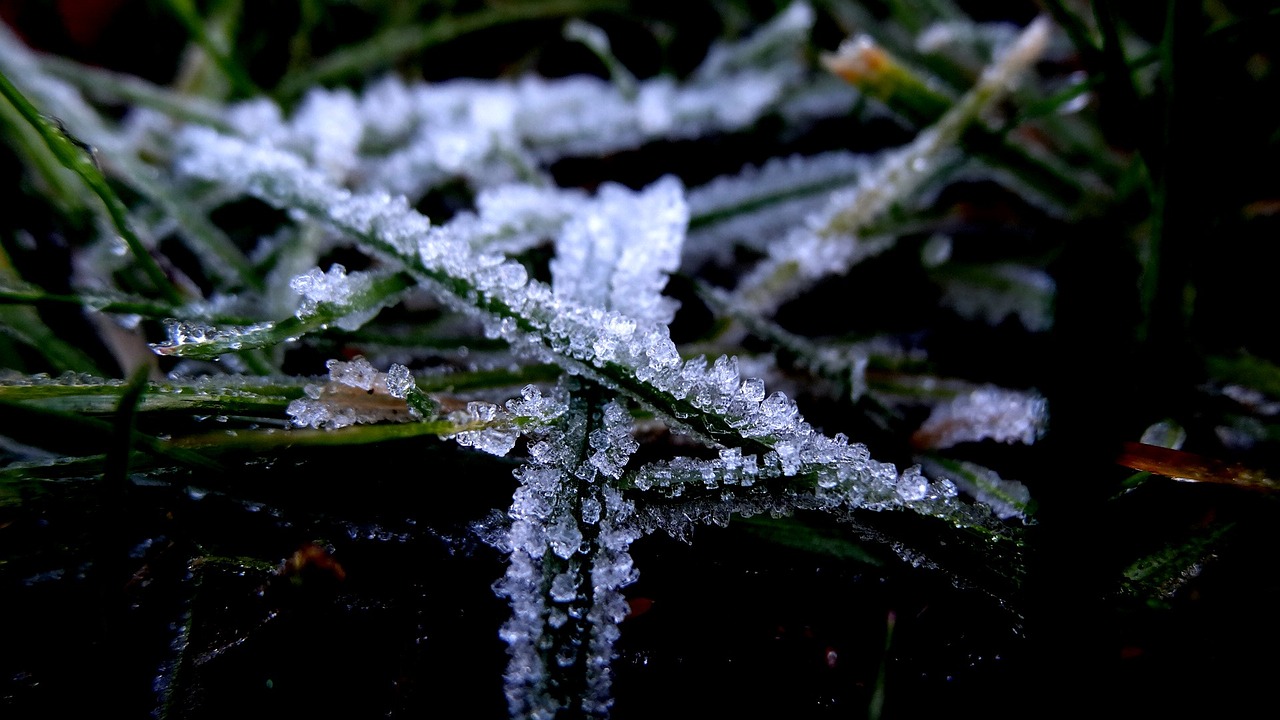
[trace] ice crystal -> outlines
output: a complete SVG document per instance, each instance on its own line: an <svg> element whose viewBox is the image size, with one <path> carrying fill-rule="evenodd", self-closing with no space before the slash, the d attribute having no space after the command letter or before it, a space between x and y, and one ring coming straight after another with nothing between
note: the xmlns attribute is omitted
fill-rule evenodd
<svg viewBox="0 0 1280 720"><path fill-rule="evenodd" d="M993 513L1002 520L1026 517L1031 499L1029 490L1020 482L1004 479L995 471L970 462L962 461L944 461L927 459L922 462L931 475L953 482L976 500L991 508Z"/></svg>
<svg viewBox="0 0 1280 720"><path fill-rule="evenodd" d="M551 265L553 291L557 297L606 308L639 321L670 323L675 311L674 302L661 296L668 274L677 268L689 214L680 181L668 175L638 194L612 183L603 186L594 202L575 215L562 229L556 240L556 256ZM621 330L620 320L613 320L613 330ZM613 332L610 337L621 337L623 333Z"/></svg>
<svg viewBox="0 0 1280 720"><path fill-rule="evenodd" d="M402 399L406 398L413 387L415 387L415 381L410 371L406 366L398 364L393 364L388 370L386 378L386 386L389 394L394 397Z"/></svg>
<svg viewBox="0 0 1280 720"><path fill-rule="evenodd" d="M356 424L390 421L405 422L413 419L404 403L388 392L388 375L377 370L364 356L348 361L329 360L327 364L329 375L328 381L321 384L309 384L304 387L305 397L289 402L287 412L295 426L333 430Z"/></svg>
<svg viewBox="0 0 1280 720"><path fill-rule="evenodd" d="M300 319L305 319L315 314L322 303L331 306L339 316L332 322L344 330L357 330L375 316L379 310L379 306L361 308L357 311L345 313L341 311L350 307L354 299L369 291L371 284L371 274L363 272L348 274L342 265L334 263L326 273L317 268L313 268L307 272L293 278L290 283L291 289L303 298L295 314Z"/></svg>
<svg viewBox="0 0 1280 720"><path fill-rule="evenodd" d="M994 326L1011 317L1015 317L1028 331L1047 331L1052 327L1055 284L1051 277L1040 269L1011 264L999 264L985 269L979 273L943 278L944 295L942 303L964 317L983 321Z"/></svg>
<svg viewBox="0 0 1280 720"><path fill-rule="evenodd" d="M928 418L915 433L914 440L919 447L944 448L961 443L988 439L1008 443L1018 442L1029 444L1038 439L1045 429L1047 421L1047 403L1043 397L1035 393L1015 391L988 385L973 389L935 407Z"/></svg>
<svg viewBox="0 0 1280 720"><path fill-rule="evenodd" d="M506 692L511 712L516 716L552 715L561 709L588 717L606 714L610 705L611 664L618 627L628 608L620 590L638 578L627 549L640 534L633 521L634 507L617 489L596 480L597 462L580 463L584 446L612 457L608 468L623 462L635 448L629 413L615 402L592 412L583 399L572 400L573 409L538 433L540 449L515 473L520 482L509 513L512 521L508 538L512 558L506 574L494 587L511 602L512 615L500 632L510 656L506 677ZM564 684L557 680L570 672L583 679L587 691L580 696L566 696ZM568 640L563 633L546 633L547 628L564 629L570 626L576 631ZM594 431L588 425L588 415L600 426ZM575 513L576 503L585 509Z"/></svg>

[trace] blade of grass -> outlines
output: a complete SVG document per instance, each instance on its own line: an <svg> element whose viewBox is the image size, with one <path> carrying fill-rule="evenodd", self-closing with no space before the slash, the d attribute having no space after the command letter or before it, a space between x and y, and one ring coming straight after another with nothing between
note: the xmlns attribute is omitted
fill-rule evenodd
<svg viewBox="0 0 1280 720"><path fill-rule="evenodd" d="M223 119L215 106L197 97L191 97L148 82L136 76L82 64L61 56L42 54L36 57L40 67L51 76L73 84L99 102L128 104L158 111L173 118L217 128L221 132L233 132L233 128Z"/></svg>
<svg viewBox="0 0 1280 720"><path fill-rule="evenodd" d="M0 132L32 173L42 196L73 224L80 224L80 218L89 212L83 193L81 184L74 174L64 167L36 130L21 115L10 103L2 103L0 107Z"/></svg>
<svg viewBox="0 0 1280 720"><path fill-rule="evenodd" d="M205 326L195 326L169 320L167 342L152 345L154 352L163 355L180 354L186 357L212 359L227 353L271 347L296 340L305 334L323 329L357 309L366 309L378 307L394 300L397 295L416 284L412 276L406 273L397 273L374 278L364 292L354 293L347 303L340 305L325 302L319 303L314 312L303 319L293 316L280 321L259 323L247 326L224 328Z"/></svg>
<svg viewBox="0 0 1280 720"><path fill-rule="evenodd" d="M128 245L140 267L159 293L167 300L175 304L182 301L182 297L147 250L131 226L126 206L111 188L92 156L81 147L53 120L44 115L22 95L4 74L0 72L0 93L40 135L53 153L64 166L76 173L103 203L114 227Z"/></svg>
<svg viewBox="0 0 1280 720"><path fill-rule="evenodd" d="M854 561L878 567L884 565L881 560L869 552L860 544L849 539L847 532L814 527L794 517L773 518L761 515L750 517L735 517L731 526L743 529L749 534L774 544L807 552L842 561Z"/></svg>
<svg viewBox="0 0 1280 720"><path fill-rule="evenodd" d="M357 75L367 75L390 66L399 59L465 35L493 27L525 21L576 15L594 11L621 10L624 5L614 0L547 0L542 2L519 3L489 8L465 15L442 17L429 24L389 28L366 41L343 48L322 59L315 61L309 69L286 76L275 89L274 96L282 101L301 95L307 88L321 83L345 79Z"/></svg>
<svg viewBox="0 0 1280 720"><path fill-rule="evenodd" d="M202 262L208 274L256 289L261 287L261 280L236 246L195 204L158 179L156 170L139 159L134 148L110 128L95 109L85 102L79 93L62 81L44 73L35 56L4 26L0 24L0 70L20 79L22 87L45 111L66 121L66 125L94 146L95 153L115 178L162 210L181 229L181 239ZM131 224L135 236L141 235L137 225ZM104 172L95 165L93 169L101 176Z"/></svg>
<svg viewBox="0 0 1280 720"><path fill-rule="evenodd" d="M902 62L865 35L849 46L841 48L837 55L823 57L828 69L866 94L880 101L914 125L922 128L940 121L957 101L935 89L936 85ZM980 121L966 126L959 137L960 146L997 167L1004 169L1069 212L1077 210L1089 198L1085 183L1056 159L1036 154L1021 146L1009 132L1012 126L995 130Z"/></svg>
<svg viewBox="0 0 1280 720"><path fill-rule="evenodd" d="M127 482L129 463L136 433L136 415L139 401L147 389L147 377L149 368L141 367L133 373L121 396L114 415L112 437L105 462L103 474L105 481L123 486Z"/></svg>
<svg viewBox="0 0 1280 720"><path fill-rule="evenodd" d="M1280 367L1262 358L1247 353L1243 353L1236 357L1212 356L1206 359L1206 366L1212 378L1225 382L1241 384L1260 391L1273 398L1280 399Z"/></svg>
<svg viewBox="0 0 1280 720"><path fill-rule="evenodd" d="M116 427L110 422L73 413L54 411L0 399L0 409L10 426L8 434L21 442L57 452L78 456L109 451ZM169 460L183 466L222 471L221 465L192 450L176 447L151 435L135 433L133 440L136 447L151 455Z"/></svg>
<svg viewBox="0 0 1280 720"><path fill-rule="evenodd" d="M211 34L204 20L197 11L191 0L164 0L164 5L184 27L192 38L219 69L239 95L250 97L264 94L250 78L248 72L229 53L223 42Z"/></svg>
<svg viewBox="0 0 1280 720"><path fill-rule="evenodd" d="M446 437L462 432L484 429L485 425L477 423L462 425L444 419L422 422L388 423L354 425L334 430L320 429L274 429L219 431L176 438L171 442L175 448L198 449L210 452L254 451L258 452L296 447L329 447L372 444L421 437Z"/></svg>
<svg viewBox="0 0 1280 720"><path fill-rule="evenodd" d="M101 374L94 361L80 349L64 341L44 323L33 307L6 306L0 300L0 330L42 354L52 367L60 372L69 371L80 373ZM0 284L7 286L26 286L13 266L7 252L0 245ZM7 288L0 288L0 297L8 292Z"/></svg>
<svg viewBox="0 0 1280 720"><path fill-rule="evenodd" d="M30 285L13 286L12 280L8 280L8 286L0 286L0 305L37 305L61 306L72 305L101 312L121 314L134 314L152 318L160 318L172 316L178 312L176 306L141 298L124 295L87 293L68 295L49 293ZM249 320L242 320L246 325Z"/></svg>

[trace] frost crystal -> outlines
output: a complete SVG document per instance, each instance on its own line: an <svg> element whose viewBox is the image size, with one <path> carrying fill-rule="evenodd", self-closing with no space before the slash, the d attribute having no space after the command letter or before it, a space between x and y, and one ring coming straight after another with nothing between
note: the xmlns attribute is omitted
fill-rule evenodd
<svg viewBox="0 0 1280 720"><path fill-rule="evenodd" d="M620 590L638 578L627 549L639 534L632 521L634 506L616 489L594 479L594 465L578 464L586 445L606 454L615 442L624 442L614 461L625 462L631 425L629 415L619 403L608 403L596 415L602 436L588 428L586 403L575 399L573 410L542 430L530 463L515 471L520 482L509 513L512 520L508 543L512 557L507 573L494 587L511 602L512 615L499 633L508 644L510 659L506 676L506 692L512 716L551 716L563 708L577 715L601 715L609 709L613 646L619 635L617 626L628 608ZM586 693L570 695L565 685L585 684ZM571 632L547 633L547 627ZM580 502L582 514L574 512Z"/></svg>
<svg viewBox="0 0 1280 720"><path fill-rule="evenodd" d="M987 385L962 394L935 407L928 418L915 433L913 441L918 447L945 448L964 442L987 440L1009 443L1018 442L1030 444L1036 441L1045 430L1048 415L1046 399L1035 393L1014 391Z"/></svg>
<svg viewBox="0 0 1280 720"><path fill-rule="evenodd" d="M330 381L367 391L373 391L377 384L381 374L363 357L358 357L349 362L334 360L327 361L326 366L329 370Z"/></svg>
<svg viewBox="0 0 1280 720"><path fill-rule="evenodd" d="M328 360L329 380L323 384L310 384L305 387L306 397L292 401L286 409L296 427L336 429L356 424L390 421L405 422L413 419L403 401L388 393L388 375L378 371L362 356L349 361Z"/></svg>
<svg viewBox="0 0 1280 720"><path fill-rule="evenodd" d="M1052 326L1055 283L1047 273L1040 269L1010 264L1000 264L982 270L975 276L943 277L944 294L942 302L963 317L980 320L994 326L1011 317L1016 317L1027 330L1036 332L1049 330Z"/></svg>
<svg viewBox="0 0 1280 720"><path fill-rule="evenodd" d="M339 264L333 264L327 273L315 268L292 279L290 283L291 289L302 297L302 301L297 311L297 316L302 320L314 314L319 303L327 303L340 306L348 304L360 283L367 286L367 280L361 283L362 275L348 277L345 267Z"/></svg>
<svg viewBox="0 0 1280 720"><path fill-rule="evenodd" d="M675 304L660 295L669 274L677 268L689 215L681 183L674 177L666 176L638 194L616 184L604 185L595 201L578 213L563 228L556 240L556 257L551 264L553 292L559 297L616 311L637 320L668 324L674 315Z"/></svg>
<svg viewBox="0 0 1280 720"><path fill-rule="evenodd" d="M412 374L406 366L394 363L388 370L386 377L386 388L391 396L402 399L406 398L411 390L416 385Z"/></svg>

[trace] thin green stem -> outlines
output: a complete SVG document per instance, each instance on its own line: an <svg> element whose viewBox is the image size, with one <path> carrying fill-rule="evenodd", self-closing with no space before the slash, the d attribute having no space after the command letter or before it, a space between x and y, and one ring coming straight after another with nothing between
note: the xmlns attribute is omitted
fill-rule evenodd
<svg viewBox="0 0 1280 720"><path fill-rule="evenodd" d="M111 188L90 153L78 144L53 120L44 115L23 96L4 74L0 71L0 93L39 133L50 149L63 165L79 175L92 192L102 201L116 230L128 245L140 267L157 290L171 303L180 303L183 297L172 284L132 228L128 216L128 209Z"/></svg>
<svg viewBox="0 0 1280 720"><path fill-rule="evenodd" d="M533 20L577 15L594 11L619 10L622 6L614 0L546 0L493 7L462 16L440 18L427 25L402 26L389 28L364 42L348 46L325 58L315 61L309 69L286 76L273 92L277 98L288 99L298 96L308 88L321 83L344 79L356 75L366 75L389 66L399 59L465 35L501 25Z"/></svg>
<svg viewBox="0 0 1280 720"><path fill-rule="evenodd" d="M271 347L296 340L308 333L325 329L345 316L391 302L401 293L414 284L413 277L403 272L373 278L366 289L353 295L348 302L341 304L325 302L319 303L313 312L304 318L293 316L283 320L236 327L218 327L202 325L193 325L171 321L169 325L169 338L167 342L153 345L155 352L162 355L176 355L204 359L214 359L226 353Z"/></svg>
<svg viewBox="0 0 1280 720"><path fill-rule="evenodd" d="M6 251L0 245L0 325L7 330L8 334L42 354L56 370L95 374L100 373L94 361L80 349L64 341L44 323L33 307L5 307L2 297L10 291L5 286L17 286L25 290L28 286L17 273Z"/></svg>
<svg viewBox="0 0 1280 720"><path fill-rule="evenodd" d="M127 103L156 110L173 118L208 126L223 132L233 132L232 128L223 118L216 107L197 98L190 97L146 81L138 77L84 64L57 55L38 55L37 60L41 69L51 76L75 85L83 92L100 102L113 103Z"/></svg>
<svg viewBox="0 0 1280 720"><path fill-rule="evenodd" d="M206 54L217 66L240 95L252 97L264 94L254 83L247 72L208 31L205 23L190 0L164 0L164 4Z"/></svg>
<svg viewBox="0 0 1280 720"><path fill-rule="evenodd" d="M49 293L32 286L23 287L0 287L0 305L23 305L78 306L102 312L118 314L134 314L152 318L161 318L175 315L178 311L177 306L142 298L110 294L84 293L76 295L68 295ZM238 321L247 324L247 319Z"/></svg>

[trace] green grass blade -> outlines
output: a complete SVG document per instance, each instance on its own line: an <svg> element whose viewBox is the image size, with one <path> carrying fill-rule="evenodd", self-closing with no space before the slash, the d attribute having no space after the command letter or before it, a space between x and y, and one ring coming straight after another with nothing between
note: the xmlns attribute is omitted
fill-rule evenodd
<svg viewBox="0 0 1280 720"><path fill-rule="evenodd" d="M38 132L53 153L63 165L76 173L103 203L114 227L128 245L140 267L158 291L169 301L175 303L181 302L182 297L150 254L134 231L128 218L128 209L110 186L90 153L79 145L53 120L43 114L29 102L4 74L0 72L0 93Z"/></svg>
<svg viewBox="0 0 1280 720"><path fill-rule="evenodd" d="M593 11L621 9L621 5L613 0L548 0L540 2L519 3L488 8L467 15L443 17L429 24L389 28L366 41L345 47L325 58L318 60L307 70L286 76L274 91L276 98L290 99L301 95L307 88L320 84L373 73L388 67L399 59L474 32L502 25L532 20L578 15Z"/></svg>

